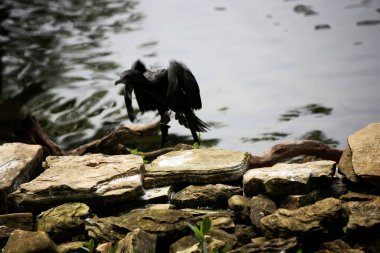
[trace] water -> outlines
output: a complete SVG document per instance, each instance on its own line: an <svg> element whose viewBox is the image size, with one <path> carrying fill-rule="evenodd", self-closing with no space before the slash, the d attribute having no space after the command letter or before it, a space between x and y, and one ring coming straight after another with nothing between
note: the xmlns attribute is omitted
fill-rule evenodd
<svg viewBox="0 0 380 253"><path fill-rule="evenodd" d="M66 149L102 136L120 124L129 124L119 87L113 85L119 74L137 59L141 59L146 65L153 68L166 67L170 59L182 60L192 71L200 85L203 107L197 115L212 126L211 131L200 136L205 145L261 153L276 143L306 138L319 139L342 148L348 135L372 122L378 122L380 117L380 71L380 1L336 0L256 1L252 0L188 1L182 0L148 1L80 1L68 0L59 2L6 0L1 17L2 69L0 132L3 141L12 140L10 129L15 120L28 113L37 116L48 135ZM178 142L192 142L190 132L172 120L169 132L171 144ZM148 123L158 117L153 113L138 115L139 123ZM149 141L149 148L159 147L159 137ZM132 144L133 148L147 149L146 141Z"/></svg>

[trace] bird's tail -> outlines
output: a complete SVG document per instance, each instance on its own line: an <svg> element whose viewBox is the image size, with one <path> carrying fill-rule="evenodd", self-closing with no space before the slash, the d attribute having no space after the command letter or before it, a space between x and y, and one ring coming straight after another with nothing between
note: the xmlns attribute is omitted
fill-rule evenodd
<svg viewBox="0 0 380 253"><path fill-rule="evenodd" d="M175 117L179 122L182 126L183 125L193 131L200 132L207 132L209 129L209 125L208 125L195 115L193 111L189 111L183 114L181 113L177 113L175 116Z"/></svg>

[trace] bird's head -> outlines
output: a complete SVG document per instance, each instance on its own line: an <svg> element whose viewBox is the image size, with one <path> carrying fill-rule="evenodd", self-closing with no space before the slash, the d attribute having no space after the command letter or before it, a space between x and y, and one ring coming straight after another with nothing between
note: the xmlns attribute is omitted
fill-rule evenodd
<svg viewBox="0 0 380 253"><path fill-rule="evenodd" d="M136 70L135 70L130 69L125 71L120 75L120 79L115 82L115 85L122 83L129 86L134 86L134 85L144 81L145 78L144 77L142 73Z"/></svg>

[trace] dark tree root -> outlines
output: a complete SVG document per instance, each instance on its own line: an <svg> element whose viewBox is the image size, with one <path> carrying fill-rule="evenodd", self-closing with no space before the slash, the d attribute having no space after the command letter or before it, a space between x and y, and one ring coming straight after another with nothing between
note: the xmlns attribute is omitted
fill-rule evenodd
<svg viewBox="0 0 380 253"><path fill-rule="evenodd" d="M157 121L147 125L126 127L124 126L118 128L102 138L89 142L69 151L65 151L56 144L46 135L35 117L30 116L20 121L15 130L15 134L19 138L21 142L29 144L37 144L42 146L44 151L44 157L51 155L55 156L66 155L82 155L88 153L101 153L111 155L132 154L133 150L127 147L128 140L141 136L156 134L160 128L160 122ZM317 141L307 140L288 142L275 145L261 156L250 155L249 162L249 168L255 168L271 166L279 162L282 162L301 155L313 156L324 159L332 160L338 162L342 154L342 150L337 149ZM163 148L148 152L139 152L144 158L150 161L170 151L191 149L192 145L182 144L178 144L173 147Z"/></svg>

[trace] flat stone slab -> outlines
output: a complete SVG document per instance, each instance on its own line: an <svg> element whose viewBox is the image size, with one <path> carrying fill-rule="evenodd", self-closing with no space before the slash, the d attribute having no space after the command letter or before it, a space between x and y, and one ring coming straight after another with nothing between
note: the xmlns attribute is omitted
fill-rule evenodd
<svg viewBox="0 0 380 253"><path fill-rule="evenodd" d="M228 206L228 199L234 195L241 194L242 192L241 188L236 186L232 186L220 184L210 184L206 185L197 186L191 185L178 192L173 194L171 198L170 202L179 208L190 208L209 207L213 207L220 208Z"/></svg>
<svg viewBox="0 0 380 253"><path fill-rule="evenodd" d="M140 171L143 165L143 161L141 157L136 155L126 155L108 156L100 154L91 154L83 156L55 156L47 157L45 165L46 170L42 174L32 181L21 185L19 190L10 195L9 199L14 205L16 209L23 210L40 211L52 206L54 206L68 202L79 202L98 207L104 205L120 203L127 200L133 200L144 194Z"/></svg>
<svg viewBox="0 0 380 253"><path fill-rule="evenodd" d="M195 149L191 150L173 151L159 157L149 165L145 165L144 170L144 181L143 183L145 188L150 188L180 183L202 183L204 184L215 183L234 180L241 178L247 169L249 154L244 152L219 149Z"/></svg>
<svg viewBox="0 0 380 253"><path fill-rule="evenodd" d="M275 196L298 194L304 194L311 190L311 186L318 188L318 183L330 178L331 179L334 173L335 167L335 161L317 161L300 164L289 164L281 163L274 166L249 170L243 177L243 185L245 196L252 196L260 194Z"/></svg>
<svg viewBox="0 0 380 253"><path fill-rule="evenodd" d="M6 204L8 195L14 191L18 188L20 184L27 182L37 175L41 170L41 165L43 158L43 151L41 146L37 145L31 145L20 143L7 143L0 146L0 213L4 213L7 208Z"/></svg>
<svg viewBox="0 0 380 253"><path fill-rule="evenodd" d="M366 128L360 130L349 136L348 140L348 144L351 150L352 154L352 164L356 175L362 178L373 180L380 183L380 123L369 124Z"/></svg>

